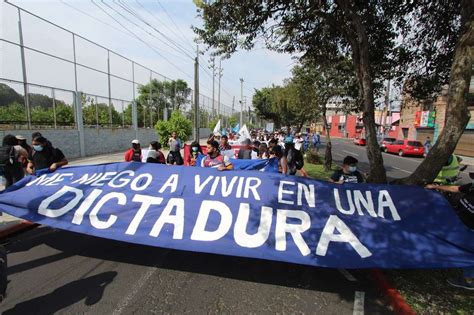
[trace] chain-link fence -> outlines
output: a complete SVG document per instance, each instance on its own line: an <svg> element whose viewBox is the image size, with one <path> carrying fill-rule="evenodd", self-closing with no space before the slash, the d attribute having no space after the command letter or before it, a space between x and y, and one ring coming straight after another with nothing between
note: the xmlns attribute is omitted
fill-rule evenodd
<svg viewBox="0 0 474 315"><path fill-rule="evenodd" d="M7 2L2 2L2 28L0 42L0 48L3 67L0 74L0 128L6 129L71 128L79 128L79 123L86 128L132 128L136 122L136 128L153 128L159 120L168 119L173 111L180 110L188 119L193 120L194 110L194 92L184 80L173 80L151 69L36 15ZM212 103L212 98L199 94L199 127L208 127L213 120L220 118L223 124L227 125L234 112L233 108L224 104ZM80 103L82 115L77 116L78 103ZM77 122L78 117L82 117L82 121Z"/></svg>

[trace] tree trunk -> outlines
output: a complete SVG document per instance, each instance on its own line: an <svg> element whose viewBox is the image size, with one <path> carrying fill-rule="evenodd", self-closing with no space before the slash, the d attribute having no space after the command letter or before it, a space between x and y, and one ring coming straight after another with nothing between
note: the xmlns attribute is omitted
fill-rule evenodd
<svg viewBox="0 0 474 315"><path fill-rule="evenodd" d="M326 115L326 111L324 108L322 117L326 135L326 144L325 153L324 166L324 170L327 171L331 170L332 166L332 146L330 134L330 131L328 127L327 119Z"/></svg>
<svg viewBox="0 0 474 315"><path fill-rule="evenodd" d="M353 27L355 38L351 36L347 37L352 49L352 53L363 101L363 120L366 134L367 146L367 155L370 167L369 174L367 181L374 183L387 183L386 172L383 163L383 158L377 141L375 120L374 115L374 100L372 76L370 72L369 53L369 47L367 33L359 15L354 10L346 1L341 1L340 5L348 16Z"/></svg>
<svg viewBox="0 0 474 315"><path fill-rule="evenodd" d="M455 49L455 54L452 65L450 75L450 81L448 93L447 108L446 110L447 114L445 126L434 145L423 162L417 168L413 174L406 178L396 181L396 183L407 184L424 185L433 181L454 150L470 118L466 97L468 93L471 77L474 58L474 21L473 16L474 10L468 1L463 1L461 11L462 16L465 23L462 28L461 35Z"/></svg>
<svg viewBox="0 0 474 315"><path fill-rule="evenodd" d="M297 133L300 133L302 128L304 124L303 122L299 124L297 129Z"/></svg>

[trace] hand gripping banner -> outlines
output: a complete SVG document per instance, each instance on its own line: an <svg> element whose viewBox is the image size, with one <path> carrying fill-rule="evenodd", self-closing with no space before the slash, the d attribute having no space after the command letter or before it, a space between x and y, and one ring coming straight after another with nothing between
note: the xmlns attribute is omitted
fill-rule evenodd
<svg viewBox="0 0 474 315"><path fill-rule="evenodd" d="M439 194L419 187L387 185L353 184L340 185L297 177L254 171L232 171L220 172L214 169L139 163L116 163L101 165L63 168L53 173L27 177L0 195L0 209L12 215L31 221L61 229L122 241L159 247L236 256L248 257L335 268L429 268L474 266L474 233L460 221L447 201Z"/></svg>

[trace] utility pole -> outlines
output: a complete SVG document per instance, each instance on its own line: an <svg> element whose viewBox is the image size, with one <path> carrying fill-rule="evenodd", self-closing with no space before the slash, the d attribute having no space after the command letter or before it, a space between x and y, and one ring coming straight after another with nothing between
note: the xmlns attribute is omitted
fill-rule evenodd
<svg viewBox="0 0 474 315"><path fill-rule="evenodd" d="M215 57L211 57L210 62L211 60L211 64L210 69L212 69L212 115L210 116L214 117L215 113Z"/></svg>
<svg viewBox="0 0 474 315"><path fill-rule="evenodd" d="M199 142L200 137L199 136L199 48L197 44L197 48L196 52L197 52L194 65L194 140Z"/></svg>
<svg viewBox="0 0 474 315"><path fill-rule="evenodd" d="M233 96L232 107L232 115L234 115L235 100L235 96Z"/></svg>
<svg viewBox="0 0 474 315"><path fill-rule="evenodd" d="M242 78L240 78L241 86L241 91L240 106L241 104L240 113L240 126L242 129L243 123L243 85L244 79Z"/></svg>
<svg viewBox="0 0 474 315"><path fill-rule="evenodd" d="M221 66L221 58L219 58L219 66L218 77L219 75L218 84L218 108L217 112L218 118L221 112L220 91L221 93L221 79L223 75L222 70L223 70Z"/></svg>

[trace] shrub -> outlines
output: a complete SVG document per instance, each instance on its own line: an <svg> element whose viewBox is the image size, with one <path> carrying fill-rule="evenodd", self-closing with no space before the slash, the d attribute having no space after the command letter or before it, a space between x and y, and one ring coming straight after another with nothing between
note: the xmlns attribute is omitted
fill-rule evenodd
<svg viewBox="0 0 474 315"><path fill-rule="evenodd" d="M171 135L174 130L177 134L177 135L182 141L186 141L192 134L192 129L193 125L191 121L185 118L179 111L172 112L171 118L167 121L158 121L155 127L158 134L163 145L167 145L167 141Z"/></svg>
<svg viewBox="0 0 474 315"><path fill-rule="evenodd" d="M322 158L315 149L309 149L306 153L305 155L307 163L314 164L318 164L322 163Z"/></svg>

